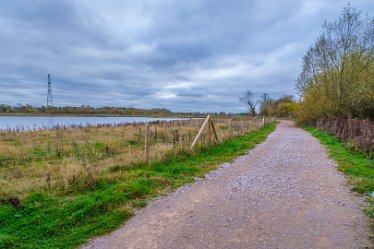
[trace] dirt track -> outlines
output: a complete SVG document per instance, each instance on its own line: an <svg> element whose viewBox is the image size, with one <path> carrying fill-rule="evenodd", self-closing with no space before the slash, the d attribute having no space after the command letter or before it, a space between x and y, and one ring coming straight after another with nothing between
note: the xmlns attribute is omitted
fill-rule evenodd
<svg viewBox="0 0 374 249"><path fill-rule="evenodd" d="M232 164L223 164L222 168L207 175L205 179L183 187L167 197L155 201L141 211L121 228L106 236L94 239L82 248L168 248L172 249L193 248L298 248L371 248L369 222L362 212L364 201L349 190L343 175L335 169L335 163L327 157L326 151L309 133L295 127L292 122L284 121L268 139L246 155L239 158Z"/></svg>

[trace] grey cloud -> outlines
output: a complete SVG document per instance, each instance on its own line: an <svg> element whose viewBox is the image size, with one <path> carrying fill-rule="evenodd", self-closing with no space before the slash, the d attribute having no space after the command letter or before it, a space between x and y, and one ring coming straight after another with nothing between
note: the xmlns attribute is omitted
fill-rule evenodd
<svg viewBox="0 0 374 249"><path fill-rule="evenodd" d="M48 73L52 73L52 85L56 105L94 105L133 106L143 108L166 108L176 111L217 111L238 112L246 110L238 101L238 97L249 88L259 94L266 92L275 97L285 94L294 94L294 83L301 66L301 59L306 50L314 41L324 21L336 19L346 3L333 0L306 0L264 1L198 0L184 1L162 0L158 1L82 0L78 1L70 0L3 0L0 9L0 102L10 104L22 102L37 105L45 104L46 78ZM370 0L354 0L351 5L373 14L374 8Z"/></svg>

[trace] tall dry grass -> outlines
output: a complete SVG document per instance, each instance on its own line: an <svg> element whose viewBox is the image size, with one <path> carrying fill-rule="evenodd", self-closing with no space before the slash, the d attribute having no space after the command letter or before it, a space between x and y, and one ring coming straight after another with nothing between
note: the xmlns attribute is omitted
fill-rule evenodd
<svg viewBox="0 0 374 249"><path fill-rule="evenodd" d="M347 144L351 147L355 149L359 150L363 152L370 157L374 159L374 123L369 120L352 119L340 118L326 118L320 119L317 123L317 128L326 131L344 141L348 142Z"/></svg>
<svg viewBox="0 0 374 249"><path fill-rule="evenodd" d="M23 198L33 191L81 192L89 189L96 189L98 180L122 177L126 179L126 175L111 169L115 167L131 167L144 161L144 152L145 124L124 124L122 125L102 125L98 127L78 127L66 129L47 130L32 132L0 132L0 200L15 196ZM182 121L154 122L150 124L151 135L150 160L161 160L168 153L182 149L188 150L204 120L184 120ZM252 130L255 130L262 126L262 119L237 119L217 118L213 120L216 128L219 142ZM197 150L208 146L207 131L204 132L198 144Z"/></svg>

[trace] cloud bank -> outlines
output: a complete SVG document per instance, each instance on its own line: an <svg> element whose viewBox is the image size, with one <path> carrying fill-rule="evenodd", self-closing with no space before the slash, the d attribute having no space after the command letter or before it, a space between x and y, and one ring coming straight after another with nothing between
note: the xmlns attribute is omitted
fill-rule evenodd
<svg viewBox="0 0 374 249"><path fill-rule="evenodd" d="M301 59L308 47L314 42L325 20L331 21L337 18L346 2L333 0L287 0L283 1L257 0L252 1L242 0L233 1L193 0L186 1L154 0L125 1L119 0L53 0L2 0L0 11L0 103L45 105L47 88L47 73L51 74L55 105L132 106L143 108L166 108L175 111L215 111L240 112L246 110L238 101L239 96L248 89L260 94L266 92L273 97L295 93L294 84L301 67ZM354 0L351 5L372 15L374 8L371 0Z"/></svg>

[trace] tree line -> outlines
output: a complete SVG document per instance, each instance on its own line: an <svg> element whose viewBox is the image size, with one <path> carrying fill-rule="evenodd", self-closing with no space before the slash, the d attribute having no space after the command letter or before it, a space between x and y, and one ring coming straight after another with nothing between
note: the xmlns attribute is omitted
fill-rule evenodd
<svg viewBox="0 0 374 249"><path fill-rule="evenodd" d="M299 98L298 102L291 96L283 96L278 99L272 99L265 93L259 96L251 91L247 91L239 100L248 107L249 113L254 116L257 114L269 116L294 117L303 123L316 124L321 118L353 118L374 120L374 18L362 14L348 4L336 21L324 23L320 34L313 45L309 48L303 58L302 69L296 81L296 87Z"/></svg>
<svg viewBox="0 0 374 249"><path fill-rule="evenodd" d="M374 19L368 16L364 16L354 8L348 5L343 11L337 20L333 22L325 22L323 29L316 41L314 45L309 48L303 59L303 63L302 70L297 80L296 88L301 98L298 109L298 117L302 122L313 123L322 118L331 117L336 117L370 119L374 120Z"/></svg>
<svg viewBox="0 0 374 249"><path fill-rule="evenodd" d="M87 105L77 106L48 106L34 106L26 104L26 105L19 104L16 106L12 106L4 104L0 104L0 115L103 115L126 116L146 116L169 117L205 117L208 113L198 112L183 113L181 112L173 112L167 109L143 109L132 107L112 107L108 106L98 107L94 107ZM235 114L223 112L212 112L211 115L214 116L230 116Z"/></svg>
<svg viewBox="0 0 374 249"><path fill-rule="evenodd" d="M247 91L241 98L240 96L240 101L247 106L249 114L253 117L257 115L266 116L272 116L292 118L295 117L296 112L297 108L297 102L292 95L284 95L278 98L272 98L266 93L261 94L259 99L257 96L257 94L251 91Z"/></svg>

